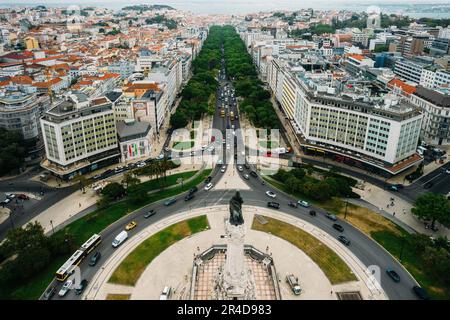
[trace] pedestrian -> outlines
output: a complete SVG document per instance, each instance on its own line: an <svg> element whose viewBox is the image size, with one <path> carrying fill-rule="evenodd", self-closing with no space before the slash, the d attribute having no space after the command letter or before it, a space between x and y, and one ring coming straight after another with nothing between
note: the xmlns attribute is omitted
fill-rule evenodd
<svg viewBox="0 0 450 320"><path fill-rule="evenodd" d="M387 204L387 208L389 208L389 204Z"/></svg>
<svg viewBox="0 0 450 320"><path fill-rule="evenodd" d="M395 216L395 212L393 212L393 216Z"/></svg>
<svg viewBox="0 0 450 320"><path fill-rule="evenodd" d="M403 214L406 214L406 210L407 209L403 208Z"/></svg>
<svg viewBox="0 0 450 320"><path fill-rule="evenodd" d="M333 290L332 289L330 294L332 295L333 294Z"/></svg>
<svg viewBox="0 0 450 320"><path fill-rule="evenodd" d="M79 207L81 207L81 203L79 203Z"/></svg>

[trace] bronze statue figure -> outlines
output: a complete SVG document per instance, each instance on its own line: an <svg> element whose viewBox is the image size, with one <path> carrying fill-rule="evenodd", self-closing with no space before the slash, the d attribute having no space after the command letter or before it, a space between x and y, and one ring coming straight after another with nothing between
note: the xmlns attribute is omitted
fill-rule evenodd
<svg viewBox="0 0 450 320"><path fill-rule="evenodd" d="M242 206L243 200L241 196L240 195L239 191L236 191L236 194L231 198L230 203L230 216L229 220L230 224L234 225L236 226L241 225L245 222L244 221L242 213Z"/></svg>

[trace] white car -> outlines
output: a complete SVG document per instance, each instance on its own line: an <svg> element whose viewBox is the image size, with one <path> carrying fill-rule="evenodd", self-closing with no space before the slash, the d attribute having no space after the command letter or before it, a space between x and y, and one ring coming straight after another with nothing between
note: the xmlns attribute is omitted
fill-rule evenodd
<svg viewBox="0 0 450 320"><path fill-rule="evenodd" d="M266 191L266 195L272 198L275 198L276 196L276 194L274 192L270 191Z"/></svg>
<svg viewBox="0 0 450 320"><path fill-rule="evenodd" d="M60 297L64 297L71 288L73 283L73 280L69 280L65 282L65 283L62 287L58 293L58 294Z"/></svg>
<svg viewBox="0 0 450 320"><path fill-rule="evenodd" d="M230 148L230 144L227 144L226 148L229 150Z"/></svg>
<svg viewBox="0 0 450 320"><path fill-rule="evenodd" d="M162 153L155 158L158 160L162 160L164 158L164 154Z"/></svg>
<svg viewBox="0 0 450 320"><path fill-rule="evenodd" d="M238 166L237 168L239 172L243 172L243 167L242 166Z"/></svg>
<svg viewBox="0 0 450 320"><path fill-rule="evenodd" d="M212 183L208 183L204 188L206 191L210 190L213 186L213 184Z"/></svg>
<svg viewBox="0 0 450 320"><path fill-rule="evenodd" d="M450 169L446 169L445 172L445 173L450 174Z"/></svg>
<svg viewBox="0 0 450 320"><path fill-rule="evenodd" d="M303 200L298 200L298 204L304 207L309 207L309 203Z"/></svg>
<svg viewBox="0 0 450 320"><path fill-rule="evenodd" d="M195 156L196 152L195 151L191 151L190 155L193 156Z"/></svg>
<svg viewBox="0 0 450 320"><path fill-rule="evenodd" d="M210 146L208 149L208 151L212 152L216 149L215 148L214 146Z"/></svg>
<svg viewBox="0 0 450 320"><path fill-rule="evenodd" d="M168 147L164 147L164 151L167 152L171 151L170 150Z"/></svg>
<svg viewBox="0 0 450 320"><path fill-rule="evenodd" d="M165 286L160 296L160 300L168 300L169 296L170 298L171 292L171 287Z"/></svg>
<svg viewBox="0 0 450 320"><path fill-rule="evenodd" d="M220 170L223 174L226 170L226 166L222 166L221 170Z"/></svg>

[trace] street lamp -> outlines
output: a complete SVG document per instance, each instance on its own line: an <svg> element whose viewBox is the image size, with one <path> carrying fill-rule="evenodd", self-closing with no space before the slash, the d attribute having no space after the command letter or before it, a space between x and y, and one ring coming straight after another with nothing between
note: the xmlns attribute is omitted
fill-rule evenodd
<svg viewBox="0 0 450 320"><path fill-rule="evenodd" d="M347 215L348 202L347 198L345 202L346 203L345 210L344 219L346 219Z"/></svg>

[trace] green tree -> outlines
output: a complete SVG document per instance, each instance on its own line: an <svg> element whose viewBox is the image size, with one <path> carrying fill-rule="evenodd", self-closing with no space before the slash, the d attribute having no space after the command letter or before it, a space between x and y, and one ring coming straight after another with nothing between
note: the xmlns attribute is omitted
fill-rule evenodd
<svg viewBox="0 0 450 320"><path fill-rule="evenodd" d="M450 222L450 205L448 201L444 196L440 194L430 193L426 193L422 195L415 201L414 206L411 210L412 213L420 219L427 220L432 220L432 227L434 228L436 220L441 223L445 223Z"/></svg>
<svg viewBox="0 0 450 320"><path fill-rule="evenodd" d="M123 186L120 184L116 182L112 182L105 186L101 192L102 196L110 200L115 200L121 197L125 194L125 190Z"/></svg>
<svg viewBox="0 0 450 320"><path fill-rule="evenodd" d="M129 172L125 173L123 178L122 183L125 187L127 189L130 187L140 183L140 179L135 176L134 173L135 172Z"/></svg>

